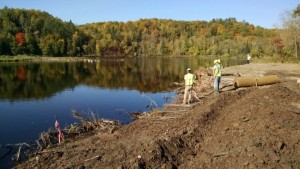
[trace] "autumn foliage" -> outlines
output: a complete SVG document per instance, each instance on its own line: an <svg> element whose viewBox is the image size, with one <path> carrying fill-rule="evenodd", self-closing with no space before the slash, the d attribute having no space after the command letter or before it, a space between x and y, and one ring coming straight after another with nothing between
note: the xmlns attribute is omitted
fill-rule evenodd
<svg viewBox="0 0 300 169"><path fill-rule="evenodd" d="M276 52L280 53L282 50L284 46L282 39L278 38L277 38L273 40L273 43L275 47Z"/></svg>
<svg viewBox="0 0 300 169"><path fill-rule="evenodd" d="M17 42L18 46L23 46L25 43L25 34L22 32L18 32L15 36L15 38Z"/></svg>
<svg viewBox="0 0 300 169"><path fill-rule="evenodd" d="M65 22L48 14L49 13L34 10L14 9L4 7L0 12L0 55L15 55L19 54L53 56L71 56L124 57L164 57L193 56L206 55L206 56L245 57L249 53L254 57L271 56L279 54L282 55L288 55L293 53L285 50L291 50L294 48L284 47L288 44L281 39L281 29L268 29L254 25L245 21L238 21L234 18L220 19L214 19L210 21L182 21L163 19L141 19L136 21L120 22L107 22L89 23L77 26L71 22Z"/></svg>

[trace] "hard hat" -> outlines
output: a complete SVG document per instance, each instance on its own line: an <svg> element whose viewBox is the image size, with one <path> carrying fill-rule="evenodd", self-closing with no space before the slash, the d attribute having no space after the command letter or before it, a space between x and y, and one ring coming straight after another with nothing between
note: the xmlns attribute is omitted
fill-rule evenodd
<svg viewBox="0 0 300 169"><path fill-rule="evenodd" d="M192 69L188 68L187 67L187 71L190 71Z"/></svg>
<svg viewBox="0 0 300 169"><path fill-rule="evenodd" d="M214 59L214 64L219 63L220 63L220 59L216 59L215 61Z"/></svg>

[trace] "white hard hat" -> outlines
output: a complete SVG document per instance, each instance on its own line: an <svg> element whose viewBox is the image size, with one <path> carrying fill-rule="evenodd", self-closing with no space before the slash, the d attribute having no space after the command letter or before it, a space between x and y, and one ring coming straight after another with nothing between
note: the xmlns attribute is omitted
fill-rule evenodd
<svg viewBox="0 0 300 169"><path fill-rule="evenodd" d="M188 68L187 67L187 71L190 71L192 69Z"/></svg>
<svg viewBox="0 0 300 169"><path fill-rule="evenodd" d="M215 61L214 59L214 64L218 63L222 63L220 61L220 59L216 59Z"/></svg>

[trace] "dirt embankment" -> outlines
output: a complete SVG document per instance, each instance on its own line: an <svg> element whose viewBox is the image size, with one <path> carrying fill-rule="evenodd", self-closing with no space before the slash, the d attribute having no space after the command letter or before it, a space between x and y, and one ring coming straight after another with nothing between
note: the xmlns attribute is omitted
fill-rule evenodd
<svg viewBox="0 0 300 169"><path fill-rule="evenodd" d="M65 144L44 150L24 163L14 168L116 168L120 169L133 168L196 168L287 168L300 168L300 85L296 85L296 79L300 79L300 65L270 64L252 64L225 68L223 72L229 75L238 73L242 76L261 76L275 73L280 79L280 83L264 86L234 89L231 84L234 76L224 76L222 83L222 92L216 95L212 94L211 77L203 70L199 69L196 73L199 79L195 88L201 101L188 106L181 105L183 88L178 88L179 98L173 105L166 105L165 109L143 114L137 120L110 133L102 133L94 135L78 137L74 140L67 140Z"/></svg>

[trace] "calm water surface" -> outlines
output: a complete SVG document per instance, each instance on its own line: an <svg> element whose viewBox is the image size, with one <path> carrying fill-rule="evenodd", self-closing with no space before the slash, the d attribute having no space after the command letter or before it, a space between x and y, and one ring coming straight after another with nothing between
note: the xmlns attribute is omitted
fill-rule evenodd
<svg viewBox="0 0 300 169"><path fill-rule="evenodd" d="M92 62L45 63L0 63L0 145L11 144L34 141L38 138L40 133L54 127L55 116L63 127L78 121L72 117L71 111L74 109L85 116L89 117L91 112L95 113L98 118L118 120L123 124L131 122L130 112L139 112L148 111L157 105L161 109L164 104L172 102L175 93L169 90L173 82L183 82L182 78L185 73L186 68L190 67L193 71L200 66L212 66L212 61L198 58L181 58L165 59L146 58L142 59L103 59ZM243 63L244 61L233 60L224 62L224 66L229 66ZM0 159L5 154L7 150L1 149ZM2 158L0 168L7 166Z"/></svg>

